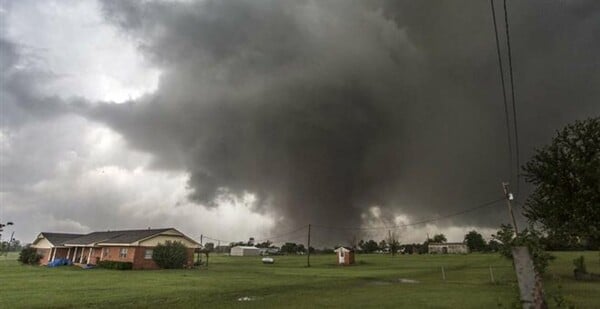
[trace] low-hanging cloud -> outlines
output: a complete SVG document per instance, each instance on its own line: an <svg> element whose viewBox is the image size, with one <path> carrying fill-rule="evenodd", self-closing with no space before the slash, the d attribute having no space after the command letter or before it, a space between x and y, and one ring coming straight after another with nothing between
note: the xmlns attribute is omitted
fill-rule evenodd
<svg viewBox="0 0 600 309"><path fill-rule="evenodd" d="M452 213L501 197L500 181L509 179L504 118L489 3L470 1L436 3L385 1L370 3L355 1L207 1L194 2L102 1L103 17L134 43L150 63L162 72L155 92L123 104L82 102L33 105L25 109L54 114L73 112L104 123L122 135L130 147L152 154L154 168L188 172L192 201L210 206L220 194L252 194L257 197L256 211L280 215L279 226L314 224L352 226L363 224L361 217L375 205L395 215L406 216L412 220ZM571 121L598 114L600 67L600 43L592 37L600 25L600 10L595 0L561 4L549 4L540 2L512 3L510 14L522 156L526 159L534 147L548 141L554 130ZM498 206L456 217L444 224L493 227L506 210ZM22 84L3 86L14 90L23 89Z"/></svg>
<svg viewBox="0 0 600 309"><path fill-rule="evenodd" d="M204 1L197 3L179 3L104 1L104 15L139 44L139 49L163 71L157 92L127 105L100 105L91 114L123 134L132 146L155 154L157 167L187 169L193 199L208 205L219 192L256 194L265 208L282 214L288 220L299 224L336 222L342 217L346 225L360 224L360 214L371 205L403 209L412 216L447 213L500 197L500 182L508 178L504 120L488 3L443 3L431 9L423 4L387 4L368 6L357 2L281 1ZM562 17L563 27L575 31L598 24L598 10L583 11L587 4L581 2L565 8L550 7L537 19L528 20L538 9L533 5L516 7L513 22L515 58L522 140L525 155L564 122L597 112L598 91L579 79L599 80L597 53L582 52L567 61L560 58L576 52L576 43L598 51L598 44L587 41L589 30L558 37L541 29L538 23L555 24L549 15ZM457 221L486 225L497 220L488 210ZM545 75L555 70L566 72L568 76ZM540 45L554 47L540 55Z"/></svg>

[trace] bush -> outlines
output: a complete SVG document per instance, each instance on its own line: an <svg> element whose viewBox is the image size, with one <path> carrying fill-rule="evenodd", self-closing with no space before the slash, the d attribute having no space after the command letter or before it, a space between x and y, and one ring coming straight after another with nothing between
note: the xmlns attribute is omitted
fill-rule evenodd
<svg viewBox="0 0 600 309"><path fill-rule="evenodd" d="M99 261L97 264L98 267L109 269L122 270L131 270L133 266L132 262L111 261L105 260L107 261Z"/></svg>
<svg viewBox="0 0 600 309"><path fill-rule="evenodd" d="M187 261L187 248L180 242L176 242L168 241L164 244L159 244L154 248L152 258L156 263L159 267L167 269L179 268L183 268Z"/></svg>
<svg viewBox="0 0 600 309"><path fill-rule="evenodd" d="M39 264L39 262L42 257L42 255L38 254L36 248L28 247L22 249L19 255L18 260L20 262L24 264L35 265Z"/></svg>

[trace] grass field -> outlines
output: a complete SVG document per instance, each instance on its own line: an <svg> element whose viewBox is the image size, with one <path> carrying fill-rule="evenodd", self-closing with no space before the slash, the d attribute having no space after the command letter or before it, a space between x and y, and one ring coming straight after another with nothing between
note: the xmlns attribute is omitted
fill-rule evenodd
<svg viewBox="0 0 600 309"><path fill-rule="evenodd" d="M157 307L167 308L182 307L222 308L233 307L268 308L272 307L305 308L323 307L420 308L513 308L518 301L516 280L510 262L494 254L471 254L467 255L410 255L392 257L388 255L357 255L357 266L343 267L334 265L335 255L311 256L311 268L305 268L306 256L275 257L275 265L262 265L258 257L241 257L211 256L208 269L185 270L121 271L97 269L83 270L76 267L51 268L18 265L15 255L0 258L0 308L46 308L97 307L134 308ZM559 252L546 275L544 286L550 306L556 308L556 299L564 298L568 303L579 308L600 308L600 282L577 282L572 279L572 259L581 254L585 255L589 271L600 273L599 252ZM496 282L491 283L489 266L492 266ZM415 280L419 283L401 283L400 278ZM441 266L446 270L446 281L442 281ZM245 297L250 300L238 300Z"/></svg>

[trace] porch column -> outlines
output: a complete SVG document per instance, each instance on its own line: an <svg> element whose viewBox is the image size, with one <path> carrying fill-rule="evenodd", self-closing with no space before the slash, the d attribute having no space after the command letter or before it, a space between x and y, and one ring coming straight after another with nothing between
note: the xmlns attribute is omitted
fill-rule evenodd
<svg viewBox="0 0 600 309"><path fill-rule="evenodd" d="M105 249L104 248L100 248L101 252L100 261L103 261L104 253Z"/></svg>
<svg viewBox="0 0 600 309"><path fill-rule="evenodd" d="M47 261L50 262L51 260L53 250L55 250L54 248L50 248L50 252L49 250Z"/></svg>
<svg viewBox="0 0 600 309"><path fill-rule="evenodd" d="M52 255L52 261L54 261L57 249L58 248L54 248L54 251Z"/></svg>
<svg viewBox="0 0 600 309"><path fill-rule="evenodd" d="M71 249L69 246L68 251L66 258L67 259L71 258L70 257L70 253Z"/></svg>
<svg viewBox="0 0 600 309"><path fill-rule="evenodd" d="M93 248L90 247L89 250L89 252L86 264L90 264L90 261Z"/></svg>
<svg viewBox="0 0 600 309"><path fill-rule="evenodd" d="M79 263L82 263L83 261L83 259L85 251L85 247L82 247L82 251L80 257Z"/></svg>
<svg viewBox="0 0 600 309"><path fill-rule="evenodd" d="M77 256L77 251L78 247L75 247L74 250L74 252L72 261L75 262L76 262L75 260Z"/></svg>

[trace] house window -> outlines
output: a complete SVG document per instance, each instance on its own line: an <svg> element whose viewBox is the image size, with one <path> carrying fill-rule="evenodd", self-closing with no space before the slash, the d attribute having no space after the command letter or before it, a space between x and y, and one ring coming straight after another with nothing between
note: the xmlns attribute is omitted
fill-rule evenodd
<svg viewBox="0 0 600 309"><path fill-rule="evenodd" d="M105 257L108 257L109 255L109 248L103 248L103 254L101 254Z"/></svg>
<svg viewBox="0 0 600 309"><path fill-rule="evenodd" d="M127 248L121 248L120 250L119 257L122 258L127 258L127 254L128 250Z"/></svg>
<svg viewBox="0 0 600 309"><path fill-rule="evenodd" d="M145 250L145 254L144 258L147 259L152 259L153 251L153 249L147 249Z"/></svg>
<svg viewBox="0 0 600 309"><path fill-rule="evenodd" d="M342 257L344 257L344 253L342 250L340 253L340 257L344 258Z"/></svg>

